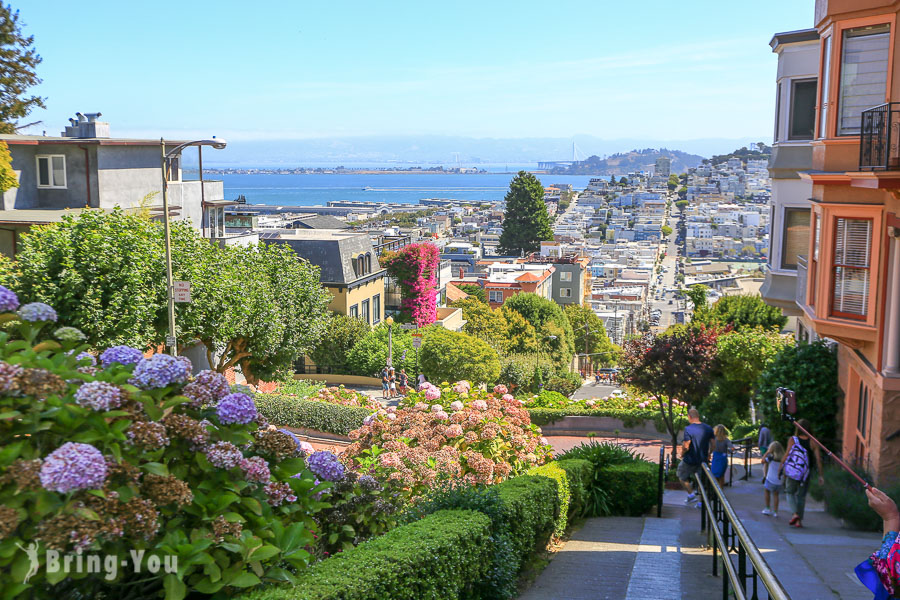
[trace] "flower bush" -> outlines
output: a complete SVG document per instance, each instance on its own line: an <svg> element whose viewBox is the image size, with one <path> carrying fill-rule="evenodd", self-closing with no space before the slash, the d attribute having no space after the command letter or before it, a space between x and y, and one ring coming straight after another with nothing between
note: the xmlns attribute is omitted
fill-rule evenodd
<svg viewBox="0 0 900 600"><path fill-rule="evenodd" d="M435 322L437 313L437 282L440 252L434 244L427 242L406 245L395 252L388 252L380 257L381 264L398 283L401 293L401 317L422 327Z"/></svg>
<svg viewBox="0 0 900 600"><path fill-rule="evenodd" d="M472 484L493 484L543 463L551 457L551 449L520 403L508 395L505 387L497 385L491 393L459 383L439 388L428 383L422 391L410 393L403 401L403 407L382 409L370 416L362 427L349 434L354 441L343 454L351 464L389 481L400 481L409 493L417 495L440 480L447 479Z"/></svg>
<svg viewBox="0 0 900 600"><path fill-rule="evenodd" d="M372 410L377 410L382 408L381 404L376 400L366 394L347 389L343 385L336 387L328 387L320 389L316 394L307 398L312 401L326 402L345 406L362 407Z"/></svg>
<svg viewBox="0 0 900 600"><path fill-rule="evenodd" d="M181 598L190 593L229 593L267 581L289 581L310 562L315 526L312 514L327 505L313 497L329 489L331 482L318 483L294 439L259 418L253 399L241 393L231 393L223 376L205 371L192 380L189 361L160 354L145 359L140 351L121 347L100 353L102 367L89 367L79 336L68 330L54 340L49 332L56 316L50 307L27 305L0 318L0 441L0 579L0 597L56 595L53 586L65 578L68 592L79 597L154 597ZM125 562L133 549L145 550L147 556L177 556L177 572L137 573L122 568L111 582L101 574L46 573L45 549L115 556ZM30 565L27 554L17 549L36 542L41 563L25 584ZM3 308L15 309L18 301L10 291L0 287Z"/></svg>

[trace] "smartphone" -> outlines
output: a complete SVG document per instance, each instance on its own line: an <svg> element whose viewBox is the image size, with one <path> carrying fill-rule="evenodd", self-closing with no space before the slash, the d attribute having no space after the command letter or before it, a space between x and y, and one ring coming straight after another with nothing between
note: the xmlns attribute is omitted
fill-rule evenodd
<svg viewBox="0 0 900 600"><path fill-rule="evenodd" d="M796 396L794 391L780 386L776 391L776 405L780 411L783 419L789 421L793 421L794 419L793 415L797 412L796 400Z"/></svg>

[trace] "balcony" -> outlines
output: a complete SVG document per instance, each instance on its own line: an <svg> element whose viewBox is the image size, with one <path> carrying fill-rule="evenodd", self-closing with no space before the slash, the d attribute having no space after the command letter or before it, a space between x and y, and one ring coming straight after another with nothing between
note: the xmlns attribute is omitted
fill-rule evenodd
<svg viewBox="0 0 900 600"><path fill-rule="evenodd" d="M798 306L805 306L806 304L807 283L808 273L807 256L797 256L796 294L795 299Z"/></svg>
<svg viewBox="0 0 900 600"><path fill-rule="evenodd" d="M860 150L859 155L859 171L887 171L900 170L900 103L886 103L861 112Z"/></svg>

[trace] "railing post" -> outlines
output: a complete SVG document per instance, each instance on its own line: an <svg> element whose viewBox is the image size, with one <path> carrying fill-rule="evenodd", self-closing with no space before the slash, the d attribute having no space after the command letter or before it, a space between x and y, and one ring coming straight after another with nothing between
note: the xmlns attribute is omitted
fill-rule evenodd
<svg viewBox="0 0 900 600"><path fill-rule="evenodd" d="M660 448L660 454L658 480L658 492L657 515L658 519L662 517L662 508L664 492L665 479L664 475L665 443Z"/></svg>
<svg viewBox="0 0 900 600"><path fill-rule="evenodd" d="M740 540L737 540L738 552L738 572L739 582L743 591L746 592L746 580L747 576L746 571L746 555L744 547Z"/></svg>

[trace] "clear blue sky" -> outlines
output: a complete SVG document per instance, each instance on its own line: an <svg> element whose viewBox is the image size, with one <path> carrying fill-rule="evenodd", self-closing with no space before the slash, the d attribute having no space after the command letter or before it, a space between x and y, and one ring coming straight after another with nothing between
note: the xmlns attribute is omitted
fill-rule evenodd
<svg viewBox="0 0 900 600"><path fill-rule="evenodd" d="M102 111L115 136L183 136L216 134L233 140L399 134L443 134L479 137L568 137L579 133L609 138L673 139L771 137L776 59L767 45L773 33L812 26L813 0L758 0L747 2L646 0L458 1L453 2L324 0L240 1L223 0L133 1L12 0L42 56L39 93L47 97L47 109L33 114L55 136L75 112Z"/></svg>

